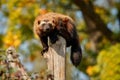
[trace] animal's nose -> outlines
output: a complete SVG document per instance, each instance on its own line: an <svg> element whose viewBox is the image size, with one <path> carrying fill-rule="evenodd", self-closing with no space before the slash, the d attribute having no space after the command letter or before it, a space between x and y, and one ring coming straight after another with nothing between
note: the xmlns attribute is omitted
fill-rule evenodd
<svg viewBox="0 0 120 80"><path fill-rule="evenodd" d="M46 27L46 31L49 31L51 29L47 28Z"/></svg>
<svg viewBox="0 0 120 80"><path fill-rule="evenodd" d="M49 31L50 30L50 26L46 25L45 27L44 25L45 31Z"/></svg>

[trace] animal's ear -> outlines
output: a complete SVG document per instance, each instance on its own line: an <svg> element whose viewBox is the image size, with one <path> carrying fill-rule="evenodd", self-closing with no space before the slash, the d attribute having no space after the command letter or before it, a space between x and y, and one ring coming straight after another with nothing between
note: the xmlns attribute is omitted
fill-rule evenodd
<svg viewBox="0 0 120 80"><path fill-rule="evenodd" d="M38 26L41 22L39 19L37 22Z"/></svg>
<svg viewBox="0 0 120 80"><path fill-rule="evenodd" d="M33 31L35 35L36 33L36 22L34 20Z"/></svg>
<svg viewBox="0 0 120 80"><path fill-rule="evenodd" d="M33 27L33 31L35 35L40 35L40 32L38 26L38 21L36 20L35 19Z"/></svg>

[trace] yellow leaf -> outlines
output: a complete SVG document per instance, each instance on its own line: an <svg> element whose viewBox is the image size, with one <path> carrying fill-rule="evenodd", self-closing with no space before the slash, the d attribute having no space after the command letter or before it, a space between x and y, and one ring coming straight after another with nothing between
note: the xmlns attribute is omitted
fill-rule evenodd
<svg viewBox="0 0 120 80"><path fill-rule="evenodd" d="M47 13L48 11L45 9L40 9L39 11L41 15L42 13L42 15Z"/></svg>
<svg viewBox="0 0 120 80"><path fill-rule="evenodd" d="M86 71L90 76L93 75L93 67L92 66L88 66L87 70Z"/></svg>
<svg viewBox="0 0 120 80"><path fill-rule="evenodd" d="M18 31L16 34L15 34L10 31L9 31L3 39L4 45L4 47L14 46L17 47L19 46L21 42L20 37L21 39L20 34Z"/></svg>
<svg viewBox="0 0 120 80"><path fill-rule="evenodd" d="M91 43L89 42L85 45L86 49L90 49L91 47Z"/></svg>

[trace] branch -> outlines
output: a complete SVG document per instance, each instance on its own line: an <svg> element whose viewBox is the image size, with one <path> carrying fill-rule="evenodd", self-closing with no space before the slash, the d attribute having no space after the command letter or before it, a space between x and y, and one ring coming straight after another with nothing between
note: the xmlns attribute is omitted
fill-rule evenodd
<svg viewBox="0 0 120 80"><path fill-rule="evenodd" d="M21 63L19 59L19 56L14 47L9 47L6 51L5 57L2 53L2 55L0 55L0 80L2 79L3 80L32 80L30 79L35 80L41 80L41 78L38 73L32 73L32 75L30 76L28 76L27 72L24 67ZM0 52L5 52L5 50L0 49Z"/></svg>
<svg viewBox="0 0 120 80"><path fill-rule="evenodd" d="M94 29L96 29L102 33L102 35L104 35L108 40L112 41L116 41L120 42L119 36L120 37L119 35L117 39L116 40L113 36L113 32L108 29L107 26L100 17L94 10L94 7L92 3L90 2L92 1L86 0L88 1L84 0L73 0L74 3L79 7L80 7L81 11L82 11L83 15L84 16L88 18L93 22L94 22L95 26Z"/></svg>
<svg viewBox="0 0 120 80"><path fill-rule="evenodd" d="M13 47L9 47L6 51L6 67L8 72L7 76L6 74L7 79L15 79L22 80L20 79L27 80L31 80L28 75L20 61L18 57L19 57L17 53L16 52L15 48Z"/></svg>
<svg viewBox="0 0 120 80"><path fill-rule="evenodd" d="M34 80L43 80L43 77L40 77L39 74L35 73L34 73L30 76L28 76L27 72L24 67L21 63L19 59L19 56L16 51L14 47L9 47L6 51L6 55L5 59L2 59L2 57L0 54L0 79L5 80L31 80L31 79ZM44 80L65 80L65 57L66 43L65 39L62 39L64 38L58 36L59 40L55 42L57 43L53 44L50 43L50 46L48 52L44 54L44 56L47 60L48 70L48 75L44 78L47 78ZM0 50L0 52L5 52L4 50ZM2 66L2 70L1 68Z"/></svg>

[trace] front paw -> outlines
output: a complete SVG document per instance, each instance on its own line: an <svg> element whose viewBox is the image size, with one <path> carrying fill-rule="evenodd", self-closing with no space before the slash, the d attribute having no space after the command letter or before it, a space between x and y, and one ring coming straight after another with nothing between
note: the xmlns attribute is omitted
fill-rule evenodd
<svg viewBox="0 0 120 80"><path fill-rule="evenodd" d="M42 55L49 50L47 49L49 48L43 48L43 50L41 52Z"/></svg>

